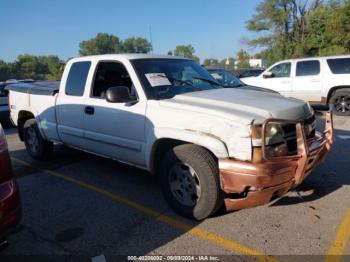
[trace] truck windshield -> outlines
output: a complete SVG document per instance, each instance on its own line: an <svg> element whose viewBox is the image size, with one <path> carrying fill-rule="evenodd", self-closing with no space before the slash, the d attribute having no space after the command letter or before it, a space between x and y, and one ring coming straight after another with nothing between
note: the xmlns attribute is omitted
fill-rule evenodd
<svg viewBox="0 0 350 262"><path fill-rule="evenodd" d="M197 63L191 60L183 59L167 59L152 58L148 59L136 59L131 61L149 99L164 99L171 98L179 94L214 89L223 88L208 72Z"/></svg>

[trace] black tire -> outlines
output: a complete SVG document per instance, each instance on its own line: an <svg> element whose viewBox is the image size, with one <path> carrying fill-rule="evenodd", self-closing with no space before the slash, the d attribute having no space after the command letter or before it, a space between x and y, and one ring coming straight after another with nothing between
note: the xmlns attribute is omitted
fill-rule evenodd
<svg viewBox="0 0 350 262"><path fill-rule="evenodd" d="M329 101L329 104L333 106L333 110L334 114L341 116L350 116L350 89L338 89L340 90L336 90L332 95Z"/></svg>
<svg viewBox="0 0 350 262"><path fill-rule="evenodd" d="M196 145L186 144L177 146L168 151L163 158L160 167L160 180L165 198L171 207L178 213L186 217L193 218L197 220L201 220L206 218L216 212L223 202L223 193L220 188L218 164L210 153L205 149ZM199 199L197 193L192 200L196 202L191 205L186 205L178 199L183 196L181 192L188 189L192 184L187 184L188 187L180 189L175 192L171 188L171 180L174 175L178 177L173 170L179 166L186 168L180 172L191 173L187 168L195 173L188 180L188 175L181 174L181 176L186 176L186 182L184 178L182 183L181 181L181 186L185 183L193 178L191 182L195 183L200 190L200 194Z"/></svg>
<svg viewBox="0 0 350 262"><path fill-rule="evenodd" d="M23 137L27 152L29 153L31 157L35 159L42 160L48 159L52 156L53 150L53 143L48 141L44 140L40 133L35 119L30 119L25 122L25 123L23 127ZM33 142L33 139L35 139L35 142Z"/></svg>

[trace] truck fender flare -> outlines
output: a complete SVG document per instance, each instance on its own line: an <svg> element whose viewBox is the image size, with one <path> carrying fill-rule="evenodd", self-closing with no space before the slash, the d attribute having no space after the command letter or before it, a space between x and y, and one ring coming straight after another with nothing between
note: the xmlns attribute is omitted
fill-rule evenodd
<svg viewBox="0 0 350 262"><path fill-rule="evenodd" d="M147 140L149 143L145 151L147 162L147 166L148 170L152 170L155 149L157 142L163 139L172 139L184 143L189 143L204 147L212 153L217 158L225 158L229 157L228 149L227 149L226 145L220 138L210 134L188 129L164 128L156 128L153 133L148 136Z"/></svg>

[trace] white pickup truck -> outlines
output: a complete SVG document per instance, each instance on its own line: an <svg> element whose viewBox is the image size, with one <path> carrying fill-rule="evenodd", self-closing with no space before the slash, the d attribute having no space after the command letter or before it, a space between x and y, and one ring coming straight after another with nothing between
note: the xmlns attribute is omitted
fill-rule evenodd
<svg viewBox="0 0 350 262"><path fill-rule="evenodd" d="M136 54L104 55L72 59L67 63L61 82L39 82L15 84L8 87L12 122L17 125L20 138L24 141L28 152L32 157L42 159L51 155L54 143L60 143L137 166L159 176L166 201L180 214L197 219L203 219L211 215L224 203L228 211L251 207L267 203L274 196L281 196L300 183L324 157L329 150L333 141L333 131L331 114L327 115L326 130L324 134L315 131L315 115L309 104L300 100L286 98L276 93L234 88L224 88L204 69L192 60L170 56L159 56Z"/></svg>
<svg viewBox="0 0 350 262"><path fill-rule="evenodd" d="M246 84L270 89L277 91L288 97L292 97L319 104L320 103L331 105L334 109L334 114L345 116L350 116L350 55L338 56L320 57L286 60L278 62L273 65L257 77L249 77L240 79Z"/></svg>

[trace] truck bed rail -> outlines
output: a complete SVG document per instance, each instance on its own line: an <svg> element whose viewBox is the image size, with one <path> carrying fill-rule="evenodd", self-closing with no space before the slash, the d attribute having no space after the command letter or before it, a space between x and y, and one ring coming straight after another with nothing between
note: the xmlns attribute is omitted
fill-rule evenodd
<svg viewBox="0 0 350 262"><path fill-rule="evenodd" d="M26 83L16 83L7 85L5 88L7 90L25 93L29 94L44 95L50 95L52 96L59 92L60 81L32 81L34 82Z"/></svg>

